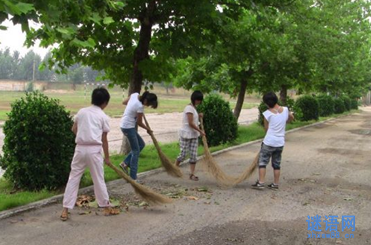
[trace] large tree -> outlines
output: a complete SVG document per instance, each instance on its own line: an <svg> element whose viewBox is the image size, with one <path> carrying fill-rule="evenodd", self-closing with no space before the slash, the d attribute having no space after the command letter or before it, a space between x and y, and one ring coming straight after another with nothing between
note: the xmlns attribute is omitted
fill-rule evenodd
<svg viewBox="0 0 371 245"><path fill-rule="evenodd" d="M40 29L31 31L28 36L28 44L33 46L35 39L41 39L41 45L45 47L57 44L53 51L53 58L62 67L67 67L75 63L80 62L97 70L103 70L108 78L116 84L129 88L129 93L140 91L144 81L161 82L167 78L173 71L173 63L171 58L184 57L190 55L200 55L205 49L205 44L214 42L213 34L223 25L223 21L228 18L236 18L242 9L251 7L251 1L226 0L224 1L208 0L193 1L181 0L174 1L144 0L111 1L84 0L80 1L42 1L29 1L35 7L36 21L42 24Z"/></svg>

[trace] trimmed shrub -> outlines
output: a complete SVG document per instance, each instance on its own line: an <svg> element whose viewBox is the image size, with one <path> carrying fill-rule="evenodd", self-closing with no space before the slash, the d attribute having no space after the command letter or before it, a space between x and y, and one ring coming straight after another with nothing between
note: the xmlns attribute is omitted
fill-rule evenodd
<svg viewBox="0 0 371 245"><path fill-rule="evenodd" d="M351 99L347 96L343 95L342 97L341 95L341 98L344 102L345 109L346 111L350 111L351 109Z"/></svg>
<svg viewBox="0 0 371 245"><path fill-rule="evenodd" d="M237 121L232 112L230 108L229 103L224 100L220 95L212 94L208 95L198 107L198 110L204 114L204 121L203 121L208 142L209 146L214 146L233 141L237 138L237 132L238 126Z"/></svg>
<svg viewBox="0 0 371 245"><path fill-rule="evenodd" d="M315 97L309 95L305 95L297 99L294 108L295 113L295 117L296 119L301 121L318 120L319 116L319 106L318 102Z"/></svg>
<svg viewBox="0 0 371 245"><path fill-rule="evenodd" d="M295 100L291 98L288 95L286 99L286 104L283 104L279 99L278 103L279 105L287 107L290 111L292 111L295 105Z"/></svg>
<svg viewBox="0 0 371 245"><path fill-rule="evenodd" d="M26 97L15 101L11 106L11 111L8 115L9 119L5 123L3 130L5 135L3 150L4 154L0 161L0 166L6 170L4 177L14 184L14 187L29 190L34 190L47 189L52 190L60 187L66 184L70 169L70 164L74 151L74 135L71 130L73 123L70 116L63 106L59 105L59 101L54 99L50 99L39 92L27 93Z"/></svg>
<svg viewBox="0 0 371 245"><path fill-rule="evenodd" d="M352 99L351 102L351 109L356 109L357 111L358 107L358 101L356 99Z"/></svg>
<svg viewBox="0 0 371 245"><path fill-rule="evenodd" d="M346 109L345 106L344 102L342 98L335 98L334 101L335 107L334 105L335 112L336 114L340 114L345 112Z"/></svg>
<svg viewBox="0 0 371 245"><path fill-rule="evenodd" d="M320 116L324 117L329 116L334 113L334 106L335 106L333 97L332 96L323 94L324 95L321 95L317 96L317 100L319 105L319 116Z"/></svg>
<svg viewBox="0 0 371 245"><path fill-rule="evenodd" d="M260 125L264 126L264 119L263 112L267 110L268 108L268 106L262 101L259 106L259 108L258 106L259 112L258 121Z"/></svg>

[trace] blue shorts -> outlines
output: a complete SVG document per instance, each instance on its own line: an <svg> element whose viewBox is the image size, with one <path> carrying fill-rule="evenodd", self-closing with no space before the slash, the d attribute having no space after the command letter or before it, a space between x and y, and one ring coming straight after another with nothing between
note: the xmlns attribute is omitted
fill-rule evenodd
<svg viewBox="0 0 371 245"><path fill-rule="evenodd" d="M272 159L271 161L273 169L278 170L280 169L281 159L282 152L283 150L283 146L281 147L273 147L266 145L263 143L262 142L261 149L259 155L259 168L266 168L266 167L269 163L270 159Z"/></svg>

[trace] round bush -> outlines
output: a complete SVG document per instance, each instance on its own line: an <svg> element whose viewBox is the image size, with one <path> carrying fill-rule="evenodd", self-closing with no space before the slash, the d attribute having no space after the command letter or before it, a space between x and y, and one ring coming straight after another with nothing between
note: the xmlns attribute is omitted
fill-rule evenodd
<svg viewBox="0 0 371 245"><path fill-rule="evenodd" d="M12 111L8 114L9 118L5 123L3 130L5 135L3 150L4 154L0 161L0 165L5 171L4 177L14 184L16 188L31 190L49 189L50 190L58 188L66 184L70 169L70 164L74 151L74 135L71 130L73 123L70 116L63 106L59 105L59 101L49 98L39 92L27 93L25 97L16 101L11 105Z"/></svg>
<svg viewBox="0 0 371 245"><path fill-rule="evenodd" d="M351 99L347 96L343 95L341 98L344 102L345 109L346 111L350 111L351 109Z"/></svg>
<svg viewBox="0 0 371 245"><path fill-rule="evenodd" d="M237 132L238 126L237 121L233 114L231 110L228 102L224 101L222 97L216 94L211 94L204 99L202 103L198 106L198 110L204 114L204 122L203 120L206 135L209 146L214 146L233 141L237 138Z"/></svg>
<svg viewBox="0 0 371 245"><path fill-rule="evenodd" d="M307 95L306 95L297 99L295 106L298 110L294 110L295 112L295 118L298 120L305 121L314 120L318 120L319 116L319 106L318 102L315 97ZM299 117L297 111L301 111L301 115Z"/></svg>
<svg viewBox="0 0 371 245"><path fill-rule="evenodd" d="M288 96L287 96L285 105L284 103L282 103L279 99L278 103L279 105L287 107L290 111L292 111L294 107L295 103L295 100L291 98Z"/></svg>
<svg viewBox="0 0 371 245"><path fill-rule="evenodd" d="M317 96L317 100L319 105L319 116L320 116L324 117L329 116L334 113L334 100L332 96L322 94L324 95L321 95Z"/></svg>
<svg viewBox="0 0 371 245"><path fill-rule="evenodd" d="M259 106L259 108L258 106L259 112L258 123L263 126L264 126L264 120L263 111L264 113L267 109L268 111L268 106L262 101Z"/></svg>
<svg viewBox="0 0 371 245"><path fill-rule="evenodd" d="M334 101L335 107L334 105L335 112L336 114L340 114L345 112L346 109L345 106L343 99L339 98L335 98Z"/></svg>
<svg viewBox="0 0 371 245"><path fill-rule="evenodd" d="M356 109L357 111L358 107L358 101L356 99L352 99L351 102L351 109Z"/></svg>

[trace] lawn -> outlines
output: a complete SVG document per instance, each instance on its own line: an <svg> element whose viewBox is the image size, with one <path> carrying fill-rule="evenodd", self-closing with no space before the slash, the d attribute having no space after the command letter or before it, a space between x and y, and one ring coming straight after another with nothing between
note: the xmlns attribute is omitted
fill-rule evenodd
<svg viewBox="0 0 371 245"><path fill-rule="evenodd" d="M177 92L167 94L165 90L160 88L155 88L153 92L154 92L158 95L159 105L157 109L147 109L146 113L162 113L181 112L188 103L190 103L190 92L181 90ZM44 91L43 93L49 97L60 100L60 103L65 106L67 110L71 112L71 114L76 114L79 109L90 105L90 97L91 89L86 92L80 89L75 91L66 91L62 90L58 91ZM109 104L105 111L105 113L112 117L120 117L124 111L124 107L122 104L123 99L128 95L120 90L116 88L114 89L109 89L111 95L111 99ZM24 92L18 92L0 91L0 121L5 121L7 118L7 113L9 113L11 109L11 103L20 98L26 95ZM258 106L258 101L255 96L252 95L247 97L243 106L244 109L249 109ZM225 99L229 101L231 108L235 108L236 100L230 98L226 95L222 95Z"/></svg>

